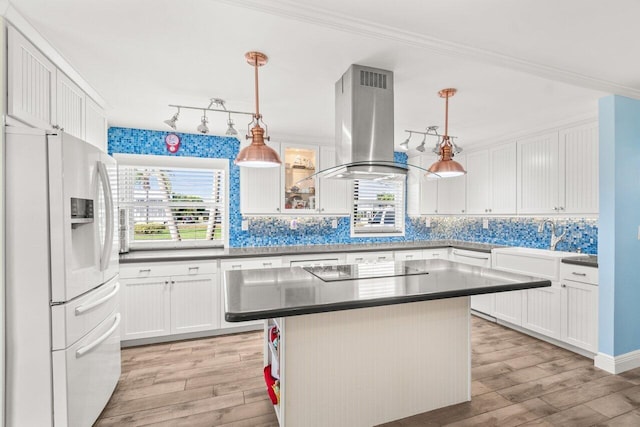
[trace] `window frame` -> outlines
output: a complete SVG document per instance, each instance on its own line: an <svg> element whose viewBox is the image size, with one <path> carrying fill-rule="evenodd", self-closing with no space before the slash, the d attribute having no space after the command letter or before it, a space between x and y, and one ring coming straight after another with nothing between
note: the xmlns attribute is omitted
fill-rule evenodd
<svg viewBox="0 0 640 427"><path fill-rule="evenodd" d="M406 194L407 188L406 179L401 181L391 181L401 185L400 193L402 197L402 200L400 204L396 205L396 209L399 208L402 210L401 215L395 215L395 218L400 219L402 222L400 231L389 231L367 232L356 232L354 228L354 220L356 200L355 197L356 182L361 180L354 180L351 184L352 203L349 217L350 219L350 238L373 238L398 237L402 237L406 235ZM395 221L393 225L397 225L397 221Z"/></svg>
<svg viewBox="0 0 640 427"><path fill-rule="evenodd" d="M222 200L223 209L222 220L223 224L222 231L222 239L214 241L210 240L166 241L151 240L143 242L139 241L134 242L132 224L128 224L130 228L129 245L130 249L138 251L161 249L184 249L228 247L230 235L229 208L229 185L230 181L229 172L229 159L211 158L187 157L114 153L113 156L119 166L138 166L154 168L212 169L217 170L222 170L224 174L224 188ZM118 183L119 196L118 209L120 209L120 203L124 194L120 194L120 183ZM121 173L118 168L118 179ZM222 246L218 242L222 241Z"/></svg>

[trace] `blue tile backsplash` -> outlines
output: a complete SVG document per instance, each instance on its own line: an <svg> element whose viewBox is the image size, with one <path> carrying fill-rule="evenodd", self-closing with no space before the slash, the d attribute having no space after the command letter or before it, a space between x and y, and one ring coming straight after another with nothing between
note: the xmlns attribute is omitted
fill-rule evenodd
<svg viewBox="0 0 640 427"><path fill-rule="evenodd" d="M430 227L426 227L424 218L406 218L405 237L355 238L350 237L349 217L248 217L248 231L241 231L240 196L240 169L232 163L238 152L240 143L236 138L195 134L177 133L181 138L181 146L176 154L169 153L163 140L169 132L113 127L108 132L108 154L119 153L200 157L230 159L229 215L230 227L229 246L235 247L332 244L393 242L450 239L514 246L546 248L550 239L550 231L548 225L542 234L537 232L538 225L543 218L523 217L488 217L489 227L483 230L483 217L430 217ZM590 218L563 218L556 220L559 234L567 229L566 238L557 245L557 250L581 252L591 254L597 254L597 220ZM394 157L397 162L407 163L406 153L395 153ZM294 218L298 226L292 230L289 225ZM338 227L334 230L331 225L333 219L337 219Z"/></svg>

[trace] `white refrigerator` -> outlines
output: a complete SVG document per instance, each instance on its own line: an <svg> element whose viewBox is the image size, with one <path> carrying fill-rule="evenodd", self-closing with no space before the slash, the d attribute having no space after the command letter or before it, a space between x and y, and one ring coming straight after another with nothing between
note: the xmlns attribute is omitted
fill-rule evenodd
<svg viewBox="0 0 640 427"><path fill-rule="evenodd" d="M107 403L120 376L120 329L117 234L115 229L117 209L114 205L117 175L115 160L88 143L62 132L50 133L38 129L6 127L5 163L6 191L6 419L8 427L19 426L91 426Z"/></svg>

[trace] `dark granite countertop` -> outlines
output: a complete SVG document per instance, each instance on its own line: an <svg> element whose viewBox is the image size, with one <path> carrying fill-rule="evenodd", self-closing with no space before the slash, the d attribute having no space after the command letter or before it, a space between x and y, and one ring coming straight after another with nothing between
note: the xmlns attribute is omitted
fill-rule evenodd
<svg viewBox="0 0 640 427"><path fill-rule="evenodd" d="M247 270L235 270L226 272L224 293L225 297L225 320L234 322L326 312L404 303L551 286L551 281L530 276L489 269L438 259L370 264L354 267L367 269L378 268L384 271L387 267L394 268L399 264L420 270L421 274L412 275L331 281L326 282L299 267Z"/></svg>
<svg viewBox="0 0 640 427"><path fill-rule="evenodd" d="M562 258L561 262L563 263L598 268L598 257L595 255L584 255L580 256Z"/></svg>
<svg viewBox="0 0 640 427"><path fill-rule="evenodd" d="M389 243L355 244L321 245L265 247L194 249L155 250L133 251L120 255L120 264L132 263L207 260L237 258L302 255L332 253L361 252L392 250L431 249L451 247L489 253L491 249L504 246L498 245L450 240L440 240L436 241L424 241Z"/></svg>

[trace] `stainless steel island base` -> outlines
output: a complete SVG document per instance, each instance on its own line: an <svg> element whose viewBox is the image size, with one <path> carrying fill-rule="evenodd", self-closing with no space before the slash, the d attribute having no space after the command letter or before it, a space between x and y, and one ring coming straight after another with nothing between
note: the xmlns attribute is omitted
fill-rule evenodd
<svg viewBox="0 0 640 427"><path fill-rule="evenodd" d="M267 328L276 322L280 330L280 340L277 351L268 345L268 332L265 348L265 364L273 363L274 357L279 359L280 385L280 403L275 407L281 426L372 426L446 406L470 400L470 328L469 297L453 298L321 313L270 319Z"/></svg>

